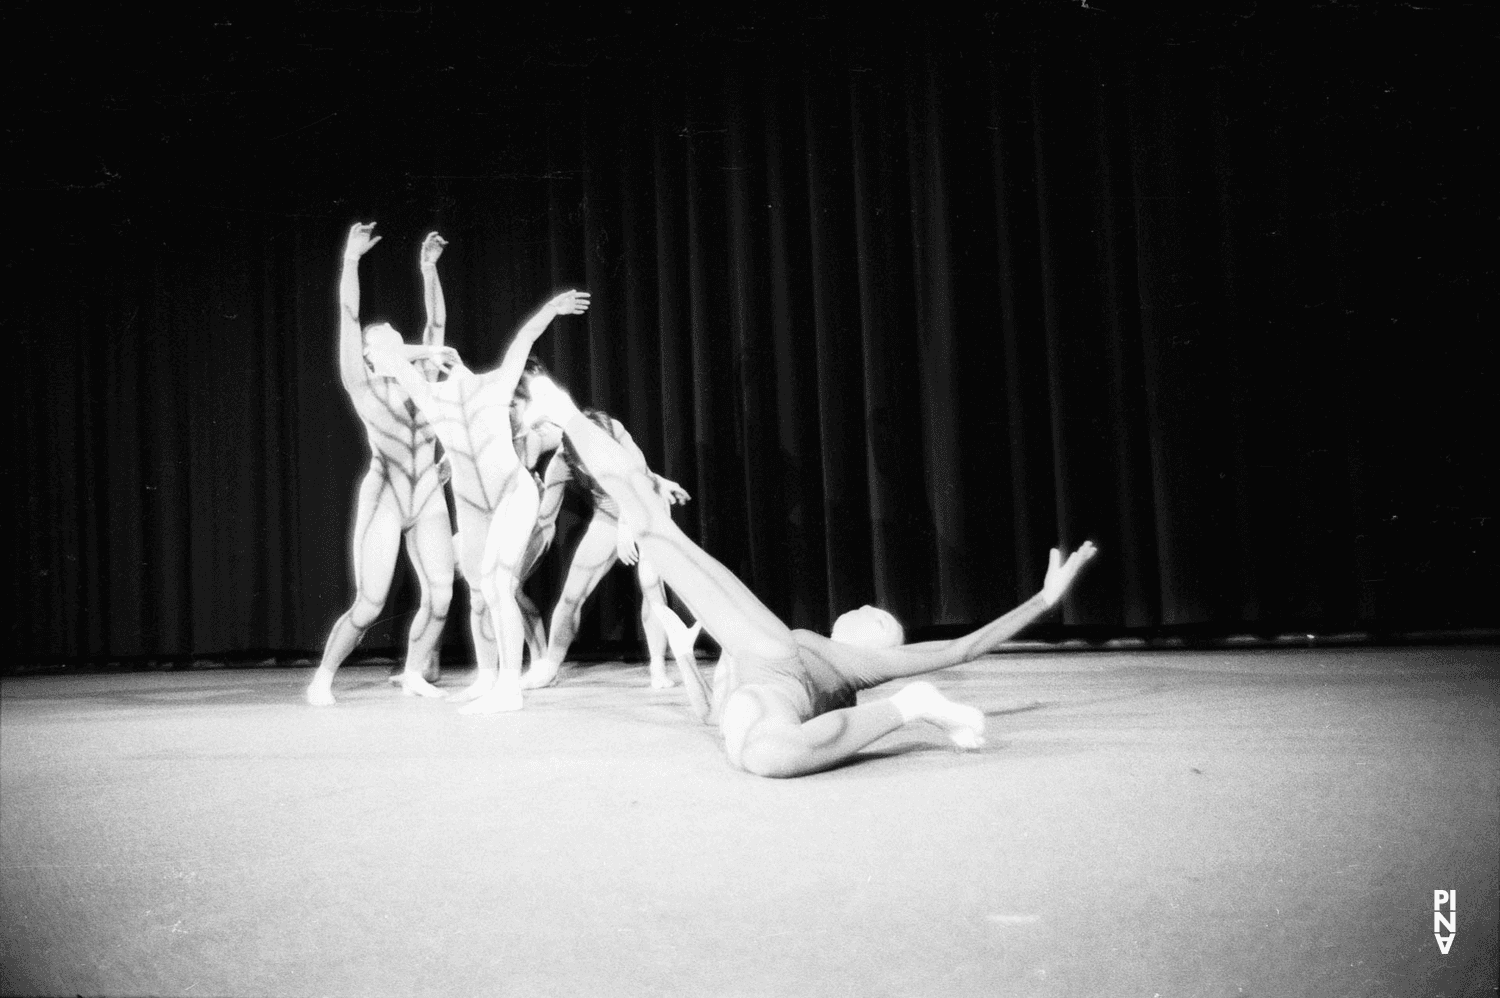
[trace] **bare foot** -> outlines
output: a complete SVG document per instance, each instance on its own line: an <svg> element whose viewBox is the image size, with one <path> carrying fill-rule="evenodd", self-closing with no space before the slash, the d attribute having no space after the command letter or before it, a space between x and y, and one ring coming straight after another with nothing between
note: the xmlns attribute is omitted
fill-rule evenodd
<svg viewBox="0 0 1500 998"><path fill-rule="evenodd" d="M313 706L329 706L337 703L331 691L332 675L324 675L316 672L304 695L307 703Z"/></svg>
<svg viewBox="0 0 1500 998"><path fill-rule="evenodd" d="M507 681L503 680L496 683L488 692L459 709L459 713L469 715L484 715L521 710L524 706L520 684L515 680Z"/></svg>
<svg viewBox="0 0 1500 998"><path fill-rule="evenodd" d="M664 660L654 660L649 663L650 685L652 689L667 689L675 687L676 681L669 676L666 670Z"/></svg>
<svg viewBox="0 0 1500 998"><path fill-rule="evenodd" d="M674 611L662 605L654 605L652 609L665 632L671 652L680 672L686 677L688 670L697 671L695 644L702 629L701 620L690 627L684 624ZM653 661L651 665L652 683L653 688L667 688L676 684L666 677L664 664ZM657 686L658 669L662 678L668 679L663 686Z"/></svg>
<svg viewBox="0 0 1500 998"><path fill-rule="evenodd" d="M560 668L560 663L551 661L544 658L534 658L530 667L520 679L520 689L536 689L551 686L556 682Z"/></svg>
<svg viewBox="0 0 1500 998"><path fill-rule="evenodd" d="M488 693L494 686L496 682L496 675L492 674L479 674L470 685L459 691L448 695L450 702L465 703L476 700Z"/></svg>
<svg viewBox="0 0 1500 998"><path fill-rule="evenodd" d="M981 747L985 742L983 735L985 716L977 709L948 700L928 682L913 682L900 690L890 698L907 721L924 720L943 728L955 746L970 749Z"/></svg>
<svg viewBox="0 0 1500 998"><path fill-rule="evenodd" d="M444 691L431 683L421 673L410 673L402 672L400 686L404 694L433 698L440 698L445 696Z"/></svg>

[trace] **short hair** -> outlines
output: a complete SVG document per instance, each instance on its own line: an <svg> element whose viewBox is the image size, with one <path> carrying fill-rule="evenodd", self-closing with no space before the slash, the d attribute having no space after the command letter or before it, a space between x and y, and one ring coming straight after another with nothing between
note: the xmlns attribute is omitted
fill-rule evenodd
<svg viewBox="0 0 1500 998"><path fill-rule="evenodd" d="M868 604L840 615L834 623L830 636L831 640L862 647L894 647L905 643L905 631L899 620L886 610ZM889 643L873 644L865 639L865 634L856 622L872 614L890 623L893 640Z"/></svg>

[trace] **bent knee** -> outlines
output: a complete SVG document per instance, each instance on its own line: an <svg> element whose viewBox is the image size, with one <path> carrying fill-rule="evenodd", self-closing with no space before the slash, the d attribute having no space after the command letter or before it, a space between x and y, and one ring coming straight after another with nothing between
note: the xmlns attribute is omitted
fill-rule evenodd
<svg viewBox="0 0 1500 998"><path fill-rule="evenodd" d="M805 756L798 748L777 737L752 736L741 747L737 767L749 773L766 778L788 778L797 776L807 771Z"/></svg>
<svg viewBox="0 0 1500 998"><path fill-rule="evenodd" d="M737 768L762 777L781 778L798 775L805 770L805 753L801 738L801 723L793 707L773 692L763 688L743 687L729 697L723 708L720 725L729 762Z"/></svg>
<svg viewBox="0 0 1500 998"><path fill-rule="evenodd" d="M515 601L520 589L520 579L511 572L500 572L488 576L483 587L483 594L486 602L493 606L499 606L504 601Z"/></svg>
<svg viewBox="0 0 1500 998"><path fill-rule="evenodd" d="M347 614L351 624L360 631L364 631L374 624L379 617L384 607L384 599L377 600L361 596L356 601Z"/></svg>

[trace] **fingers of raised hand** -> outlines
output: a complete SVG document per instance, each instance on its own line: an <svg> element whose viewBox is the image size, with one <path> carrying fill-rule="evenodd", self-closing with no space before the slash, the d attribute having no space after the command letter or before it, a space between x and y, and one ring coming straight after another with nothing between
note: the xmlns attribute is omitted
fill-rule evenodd
<svg viewBox="0 0 1500 998"><path fill-rule="evenodd" d="M590 294L586 292L568 291L558 296L553 303L560 314L578 314L587 310L590 303Z"/></svg>
<svg viewBox="0 0 1500 998"><path fill-rule="evenodd" d="M1097 549L1091 541L1085 541L1080 547L1073 552L1068 561L1079 567L1091 560L1097 553Z"/></svg>

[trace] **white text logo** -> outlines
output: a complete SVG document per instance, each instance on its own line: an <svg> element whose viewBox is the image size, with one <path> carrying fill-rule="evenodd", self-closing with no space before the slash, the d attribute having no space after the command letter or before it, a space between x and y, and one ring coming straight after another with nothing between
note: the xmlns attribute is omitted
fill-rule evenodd
<svg viewBox="0 0 1500 998"><path fill-rule="evenodd" d="M1456 890L1434 890L1434 935L1441 953L1446 955L1449 951L1456 933Z"/></svg>

